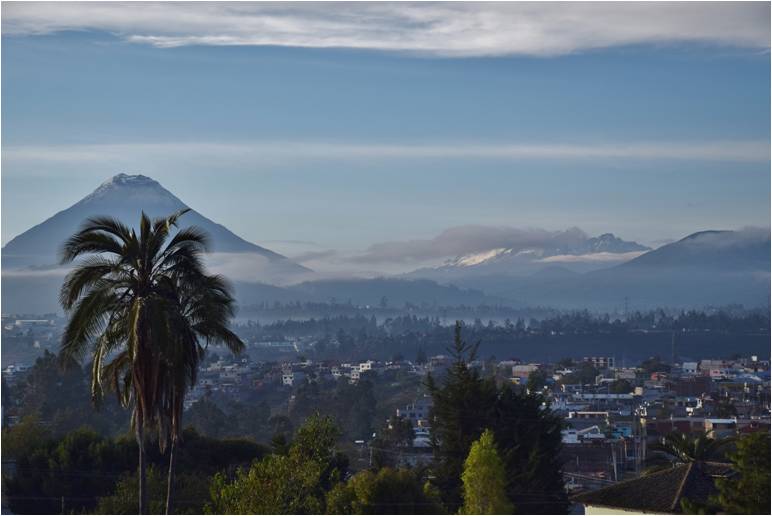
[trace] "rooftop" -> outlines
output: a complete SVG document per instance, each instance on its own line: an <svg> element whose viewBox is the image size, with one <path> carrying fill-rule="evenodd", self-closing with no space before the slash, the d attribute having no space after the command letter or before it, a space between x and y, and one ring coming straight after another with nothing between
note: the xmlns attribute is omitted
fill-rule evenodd
<svg viewBox="0 0 772 516"><path fill-rule="evenodd" d="M622 482L594 491L580 494L573 497L573 501L586 505L599 506L610 508L660 513L681 513L681 499L687 499L695 501L706 500L716 492L714 478L728 476L732 473L731 466L723 463L704 462L684 464Z"/></svg>

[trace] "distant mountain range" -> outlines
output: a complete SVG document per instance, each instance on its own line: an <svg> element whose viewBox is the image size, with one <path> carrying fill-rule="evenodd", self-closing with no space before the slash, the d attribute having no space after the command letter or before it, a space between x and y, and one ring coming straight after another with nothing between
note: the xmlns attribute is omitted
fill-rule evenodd
<svg viewBox="0 0 772 516"><path fill-rule="evenodd" d="M612 310L622 306L626 297L633 308L646 308L654 306L695 307L740 303L750 306L768 306L770 301L770 229L748 229L736 231L703 231L653 250L636 242L626 241L608 233L592 238L575 228L559 233L559 237L519 246L495 248L456 257L439 266L391 278L317 280L312 271L279 254L245 240L193 210L184 217L182 224L199 226L210 235L213 251L208 258L210 267L234 279L238 300L242 305L278 301L331 301L376 305L385 296L393 307L409 302L445 305L508 304L514 306L542 306ZM11 240L2 250L2 311L36 313L58 311L57 293L65 271L56 265L60 246L89 216L109 215L127 222L138 221L141 210L152 216L166 215L187 206L153 179L144 176L119 174L107 181L82 200Z"/></svg>
<svg viewBox="0 0 772 516"><path fill-rule="evenodd" d="M651 249L635 242L623 240L610 233L603 234L597 237L588 237L580 230L574 228L557 234L558 238L541 242L537 245L527 245L516 248L508 247L496 248L463 255L447 261L442 266L418 269L404 276L412 278L429 278L444 282L462 281L470 276L481 277L494 275L513 276L529 275L555 265L576 272L585 272L625 262Z"/></svg>
<svg viewBox="0 0 772 516"><path fill-rule="evenodd" d="M514 276L495 275L459 278L456 285L484 290L487 294L505 298L516 304L532 305L546 305L565 308L592 308L608 310L621 307L626 297L633 308L645 308L655 306L686 307L698 307L739 303L748 306L768 306L770 301L770 230L748 229L739 231L708 231L696 233L617 265L584 273L575 273L563 267L551 267L527 276Z"/></svg>

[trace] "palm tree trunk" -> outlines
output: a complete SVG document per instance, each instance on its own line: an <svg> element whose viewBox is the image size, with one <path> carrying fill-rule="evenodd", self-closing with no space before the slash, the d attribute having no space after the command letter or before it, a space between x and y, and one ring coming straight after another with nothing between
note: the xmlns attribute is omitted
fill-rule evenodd
<svg viewBox="0 0 772 516"><path fill-rule="evenodd" d="M142 515L147 514L147 502L146 473L144 431L142 423L139 423L137 429L137 439L139 450L138 479L138 514Z"/></svg>
<svg viewBox="0 0 772 516"><path fill-rule="evenodd" d="M169 467L168 472L165 514L168 515L173 513L173 508L174 480L176 461L176 456L177 440L174 436L171 441L170 450Z"/></svg>

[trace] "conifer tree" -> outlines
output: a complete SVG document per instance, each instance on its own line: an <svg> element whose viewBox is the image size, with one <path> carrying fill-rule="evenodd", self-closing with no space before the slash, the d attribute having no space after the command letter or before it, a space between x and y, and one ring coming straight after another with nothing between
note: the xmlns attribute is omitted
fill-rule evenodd
<svg viewBox="0 0 772 516"><path fill-rule="evenodd" d="M486 430L477 441L472 444L469 454L465 462L462 476L464 504L461 510L462 514L512 514L513 506L507 497L506 490L506 473L505 468L496 448L493 434L490 430Z"/></svg>

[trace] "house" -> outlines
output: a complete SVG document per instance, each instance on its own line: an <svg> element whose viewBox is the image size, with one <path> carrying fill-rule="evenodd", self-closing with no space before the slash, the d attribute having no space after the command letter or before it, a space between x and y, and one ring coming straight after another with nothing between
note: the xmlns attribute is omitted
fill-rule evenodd
<svg viewBox="0 0 772 516"><path fill-rule="evenodd" d="M706 500L717 492L715 478L725 478L733 474L729 464L706 462L702 463L696 462L677 466L574 496L571 501L583 505L585 514L683 514L682 501L686 499L696 501Z"/></svg>

